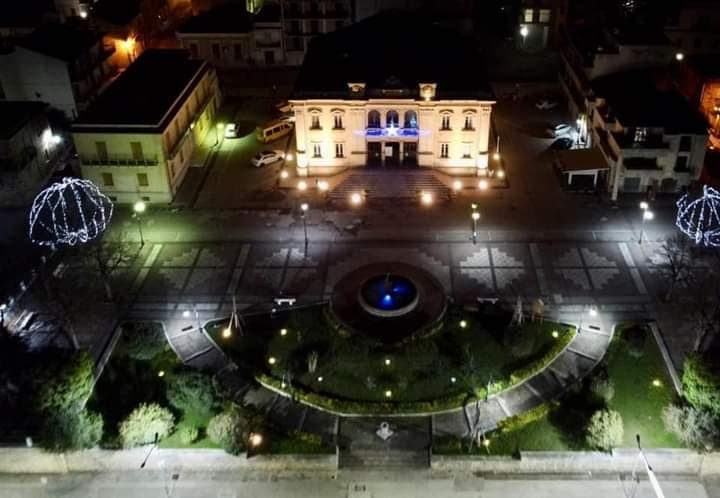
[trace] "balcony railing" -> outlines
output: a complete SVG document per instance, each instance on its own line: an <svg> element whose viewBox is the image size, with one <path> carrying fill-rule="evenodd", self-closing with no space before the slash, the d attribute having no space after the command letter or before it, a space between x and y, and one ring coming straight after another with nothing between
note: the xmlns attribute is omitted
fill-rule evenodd
<svg viewBox="0 0 720 498"><path fill-rule="evenodd" d="M635 141L632 135L624 133L612 133L613 136L616 142L621 149L669 149L669 143L663 139L663 136L658 134L654 135L647 135L643 141Z"/></svg>
<svg viewBox="0 0 720 498"><path fill-rule="evenodd" d="M415 137L419 136L419 128L399 128L395 127L391 128L385 128L375 127L369 126L366 130L365 135L368 137Z"/></svg>
<svg viewBox="0 0 720 498"><path fill-rule="evenodd" d="M150 157L146 157L139 159L124 155L109 155L105 157L82 155L80 155L81 163L86 166L155 166L158 164L158 160L157 156Z"/></svg>

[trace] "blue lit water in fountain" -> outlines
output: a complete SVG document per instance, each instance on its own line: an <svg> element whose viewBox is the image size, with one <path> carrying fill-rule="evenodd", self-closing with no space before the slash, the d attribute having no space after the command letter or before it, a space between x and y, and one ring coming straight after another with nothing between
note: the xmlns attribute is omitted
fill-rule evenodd
<svg viewBox="0 0 720 498"><path fill-rule="evenodd" d="M389 274L387 275L380 275L371 278L365 282L361 289L362 296L367 304L380 310L387 311L401 310L411 304L417 298L417 290L414 284L408 279L404 277L396 275Z"/></svg>

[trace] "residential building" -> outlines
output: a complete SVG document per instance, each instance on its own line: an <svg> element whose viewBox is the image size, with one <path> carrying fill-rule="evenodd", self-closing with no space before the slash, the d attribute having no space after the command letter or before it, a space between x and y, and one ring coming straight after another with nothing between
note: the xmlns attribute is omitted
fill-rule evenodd
<svg viewBox="0 0 720 498"><path fill-rule="evenodd" d="M313 40L301 69L290 101L294 112L298 171L299 176L330 175L351 167L382 166L433 167L452 175L482 175L488 173L488 150L491 112L495 99L483 73L481 59L470 43L455 32L435 25L423 18L396 11L388 11Z"/></svg>
<svg viewBox="0 0 720 498"><path fill-rule="evenodd" d="M161 204L172 201L187 171L194 150L212 128L221 99L215 70L207 62L190 58L188 51L149 49L144 52L113 82L72 127L73 138L81 166L82 176L93 181L114 201L128 203L141 199Z"/></svg>
<svg viewBox="0 0 720 498"><path fill-rule="evenodd" d="M352 4L353 8L353 21L357 22L387 10L401 10L409 12L414 11L427 17L432 18L434 22L446 27L457 29L465 34L471 34L473 30L477 3L472 0L445 0L441 2L430 0L354 0Z"/></svg>
<svg viewBox="0 0 720 498"><path fill-rule="evenodd" d="M251 65L264 66L271 66L285 63L279 5L267 3L254 14L250 13L244 4L228 3L213 8L191 18L178 28L176 35L181 46L190 51L193 57L204 59L219 68L243 67Z"/></svg>
<svg viewBox="0 0 720 498"><path fill-rule="evenodd" d="M280 0L286 58L287 64L296 66L302 64L305 54L308 49L311 39L321 34L335 31L352 23L352 0L328 0L318 1L296 0Z"/></svg>
<svg viewBox="0 0 720 498"><path fill-rule="evenodd" d="M568 0L521 0L519 13L518 26L515 34L517 46L523 49L532 51L545 49L549 46L557 46L560 41L560 33L565 24L568 10Z"/></svg>
<svg viewBox="0 0 720 498"><path fill-rule="evenodd" d="M687 55L698 54L720 53L720 4L715 0L685 0L667 21L665 28L665 33L677 49Z"/></svg>
<svg viewBox="0 0 720 498"><path fill-rule="evenodd" d="M113 70L108 61L115 49L103 45L102 36L91 31L73 27L68 24L49 23L41 26L28 36L20 39L9 53L0 56L0 95L9 100L34 100L46 102L56 109L63 111L68 118L74 119L89 103L112 74Z"/></svg>
<svg viewBox="0 0 720 498"><path fill-rule="evenodd" d="M611 199L615 200L620 193L654 192L671 193L679 192L692 184L699 176L702 170L708 136L703 118L670 83L668 79L651 71L628 71L598 78L590 82L594 96L588 102L589 129L590 139L588 145L598 147L608 162L608 172L599 186L610 193Z"/></svg>
<svg viewBox="0 0 720 498"><path fill-rule="evenodd" d="M720 67L717 62L717 56L707 54L691 56L687 58L679 65L676 73L678 89L705 118L708 126L712 148L720 150Z"/></svg>
<svg viewBox="0 0 720 498"><path fill-rule="evenodd" d="M61 139L53 134L46 115L47 104L40 102L14 101L0 101L0 206L24 206L29 204L45 183L52 172L52 160L61 147Z"/></svg>

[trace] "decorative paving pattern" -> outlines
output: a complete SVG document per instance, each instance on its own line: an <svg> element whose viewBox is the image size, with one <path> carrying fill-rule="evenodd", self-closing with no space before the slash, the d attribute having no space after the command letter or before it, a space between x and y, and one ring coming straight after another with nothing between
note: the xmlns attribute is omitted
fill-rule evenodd
<svg viewBox="0 0 720 498"><path fill-rule="evenodd" d="M591 249L587 248L582 248L581 250L584 261L586 266L592 268L600 268L617 267L617 264Z"/></svg>
<svg viewBox="0 0 720 498"><path fill-rule="evenodd" d="M488 253L487 248L483 248L478 251L474 252L469 256L460 261L459 264L460 267L490 267L490 261Z"/></svg>
<svg viewBox="0 0 720 498"><path fill-rule="evenodd" d="M557 259L554 263L555 266L560 267L582 267L583 264L577 249L573 247L569 249Z"/></svg>
<svg viewBox="0 0 720 498"><path fill-rule="evenodd" d="M584 269L560 269L558 271L563 278L570 282L576 287L584 291L591 291L591 286L588 277Z"/></svg>

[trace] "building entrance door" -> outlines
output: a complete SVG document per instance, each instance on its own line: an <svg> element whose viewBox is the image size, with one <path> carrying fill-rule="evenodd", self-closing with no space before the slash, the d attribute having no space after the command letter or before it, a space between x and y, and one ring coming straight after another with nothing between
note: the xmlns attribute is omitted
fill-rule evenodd
<svg viewBox="0 0 720 498"><path fill-rule="evenodd" d="M367 142L367 166L372 167L379 167L382 165L381 144L380 142Z"/></svg>
<svg viewBox="0 0 720 498"><path fill-rule="evenodd" d="M403 144L403 166L417 166L417 142L407 142Z"/></svg>
<svg viewBox="0 0 720 498"><path fill-rule="evenodd" d="M399 142L386 142L383 147L384 165L388 167L392 167L400 165L400 153L399 155L400 146Z"/></svg>

